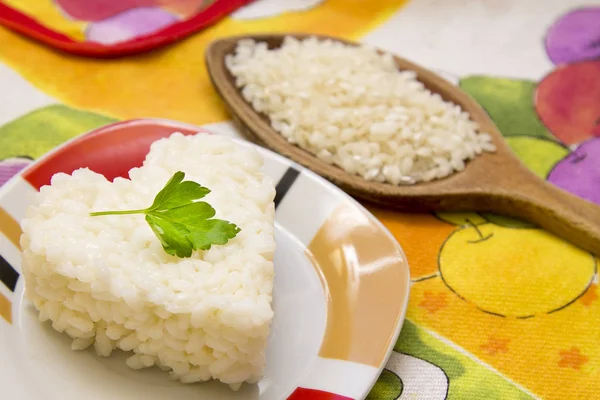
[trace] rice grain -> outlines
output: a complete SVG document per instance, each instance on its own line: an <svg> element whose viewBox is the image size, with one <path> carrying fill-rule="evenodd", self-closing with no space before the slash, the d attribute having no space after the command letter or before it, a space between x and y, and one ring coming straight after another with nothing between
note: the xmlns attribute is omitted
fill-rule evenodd
<svg viewBox="0 0 600 400"><path fill-rule="evenodd" d="M280 48L269 50L265 43L246 39L238 41L234 54L226 56L226 65L245 99L255 110L268 116L272 127L290 142L312 153L322 160L368 180L399 185L439 179L463 170L466 162L484 151L493 152L495 147L489 134L478 132L479 126L459 106L443 100L439 94L430 92L417 80L415 71L399 71L391 54L379 54L376 50L365 45L351 46L332 40L320 40L314 37L301 40L286 36ZM447 162L438 162L441 157Z"/></svg>

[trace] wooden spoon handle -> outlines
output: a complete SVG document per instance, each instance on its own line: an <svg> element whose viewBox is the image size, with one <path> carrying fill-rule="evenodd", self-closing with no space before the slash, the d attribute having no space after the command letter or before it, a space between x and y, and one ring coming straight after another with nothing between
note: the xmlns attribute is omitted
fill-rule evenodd
<svg viewBox="0 0 600 400"><path fill-rule="evenodd" d="M600 206L571 194L551 184L536 177L532 180L529 176L526 184L520 183L515 184L512 190L504 192L504 196L500 193L491 197L503 204L494 204L495 208L502 212L534 223L550 232L569 240L576 245L595 254L600 257Z"/></svg>

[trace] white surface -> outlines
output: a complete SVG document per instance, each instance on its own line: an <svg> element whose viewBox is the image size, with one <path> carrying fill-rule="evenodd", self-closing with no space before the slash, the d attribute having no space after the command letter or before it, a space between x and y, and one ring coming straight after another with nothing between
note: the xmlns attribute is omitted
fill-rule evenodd
<svg viewBox="0 0 600 400"><path fill-rule="evenodd" d="M438 367L424 360L407 355L393 352L387 364L386 368L398 376L401 380L403 384L403 390L400 399L415 399L442 400L446 399L448 388L448 379L443 371Z"/></svg>
<svg viewBox="0 0 600 400"><path fill-rule="evenodd" d="M200 127L210 132L217 134L226 136L232 138L243 138L243 136L236 127L233 121L226 121L222 122L215 123L203 125Z"/></svg>
<svg viewBox="0 0 600 400"><path fill-rule="evenodd" d="M279 206L276 219L280 224L290 227L291 231L298 240L305 245L309 244L321 226L323 222L346 199L339 196L336 189L327 190L323 190L325 187L322 182L311 178L305 174L301 174L283 199ZM316 197L314 193L321 193Z"/></svg>
<svg viewBox="0 0 600 400"><path fill-rule="evenodd" d="M24 79L16 72L0 62L0 88L1 92L0 99L0 126L38 108L57 103L57 101L37 89Z"/></svg>
<svg viewBox="0 0 600 400"><path fill-rule="evenodd" d="M18 221L22 219L25 215L27 206L29 203L31 197L36 193L35 189L19 176L12 179L0 188L0 206L11 216Z"/></svg>
<svg viewBox="0 0 600 400"><path fill-rule="evenodd" d="M267 352L267 367L265 376L259 383L261 400L277 400L287 398L298 384L297 380L307 373L320 348L325 331L326 314L325 297L320 281L312 265L305 255L305 247L288 231L286 226L276 223L276 237L277 248L274 261L276 274L274 285L274 308L275 314Z"/></svg>
<svg viewBox="0 0 600 400"><path fill-rule="evenodd" d="M261 19L276 16L288 12L304 11L313 8L323 2L325 0L256 0L243 7L242 7L231 14L232 18L240 20Z"/></svg>
<svg viewBox="0 0 600 400"><path fill-rule="evenodd" d="M363 383L359 379L353 380L348 378L356 374L362 377L369 378L375 380L380 376L379 369L366 365L348 362L332 359L317 358L314 362L313 367L301 382L301 386L334 393L351 398L356 398L357 394L363 393L365 389Z"/></svg>
<svg viewBox="0 0 600 400"><path fill-rule="evenodd" d="M469 0L418 0L408 2L397 14L362 38L363 41L396 53L401 56L431 69L441 69L460 76L472 74L480 74L522 78L538 79L553 68L546 54L543 41L547 29L557 17L575 6L569 2L562 0L524 0L518 1L496 0L477 1Z"/></svg>

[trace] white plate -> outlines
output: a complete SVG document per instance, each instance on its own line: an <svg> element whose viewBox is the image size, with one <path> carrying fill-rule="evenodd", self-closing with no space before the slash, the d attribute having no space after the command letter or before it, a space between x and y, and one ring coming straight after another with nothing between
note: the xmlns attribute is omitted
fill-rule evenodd
<svg viewBox="0 0 600 400"><path fill-rule="evenodd" d="M267 366L265 376L257 385L244 385L237 393L217 382L187 385L170 380L167 374L157 369L134 371L125 367L125 353L102 358L89 351L75 352L70 350L70 339L52 330L48 323L38 323L36 311L23 296L24 281L20 275L19 224L32 194L56 173L87 167L110 178L126 176L128 169L140 165L152 142L177 131L190 135L201 130L192 126L161 120L135 120L110 125L91 132L65 144L32 165L0 189L0 358L0 385L3 399L32 400L178 399L252 399L269 400L292 399L363 399L377 379L397 339L406 311L410 278L405 256L397 243L385 228L365 209L333 185L307 170L272 152L259 148L265 159L264 171L277 181L274 307L275 315L267 351Z"/></svg>

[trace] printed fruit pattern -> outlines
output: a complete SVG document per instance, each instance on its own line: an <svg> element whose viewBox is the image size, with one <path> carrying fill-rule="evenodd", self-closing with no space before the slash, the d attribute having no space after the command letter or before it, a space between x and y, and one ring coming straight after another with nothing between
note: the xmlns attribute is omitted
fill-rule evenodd
<svg viewBox="0 0 600 400"><path fill-rule="evenodd" d="M118 14L97 22L91 22L86 31L86 38L88 41L106 44L108 45L132 39L137 37L151 34L178 21L178 17L159 7L149 7L147 8L138 8L130 9Z"/></svg>
<svg viewBox="0 0 600 400"><path fill-rule="evenodd" d="M576 391L591 392L597 387L596 381L580 374L580 369L594 353L582 343L593 342L599 333L590 327L595 317L598 260L592 255L524 221L486 213L439 213L435 215L401 214L371 206L371 211L378 217L402 244L411 267L412 286L406 326L412 323L440 336L497 370L511 382L515 382L543 398L561 399ZM514 131L506 139L510 147L534 173L580 195L586 187L594 194L594 185L584 183L597 178L600 138L589 139L574 150L553 138ZM521 92L520 96L530 100L522 104L523 119L531 126L537 126L534 104L535 83L514 80L510 84L504 79L478 77L479 85L473 86L488 92L491 103L495 94L490 88L512 87ZM391 374L382 378L373 393L387 400L397 398L398 388ZM499 97L492 108L501 115L515 105ZM449 376L453 371L444 361L435 359L428 354L426 360L443 369ZM509 397L499 385L497 398L532 398L526 393L512 393ZM461 379L457 376L450 379L449 393L455 390L457 399L463 394L457 388ZM543 338L547 358L539 359L539 339ZM402 394L410 392L408 381L398 374L403 383ZM473 398L491 398L489 392L473 393ZM581 363L566 368L571 356ZM575 324L577 328L562 332L559 328ZM543 367L545 376L529 372ZM589 313L589 325L580 313ZM389 363L387 368L394 373L393 365ZM572 384L566 385L567 374Z"/></svg>
<svg viewBox="0 0 600 400"><path fill-rule="evenodd" d="M600 136L583 142L579 147L557 164L548 175L548 180L558 186L570 192L595 203L600 204Z"/></svg>
<svg viewBox="0 0 600 400"><path fill-rule="evenodd" d="M84 2L79 0L55 0L55 3L68 15L74 19L95 22L101 21L129 10L158 7L184 18L212 4L215 0L123 0L119 1L109 0L89 0Z"/></svg>
<svg viewBox="0 0 600 400"><path fill-rule="evenodd" d="M0 186L4 185L8 181L14 176L16 175L23 169L32 162L30 159L23 157L16 157L3 160L0 160Z"/></svg>
<svg viewBox="0 0 600 400"><path fill-rule="evenodd" d="M371 210L402 244L410 264L413 285L407 317L409 321L437 334L500 371L504 376L544 398L567 398L569 393L597 390L597 381L579 373L583 365L595 368L591 349L598 332L592 328L597 302L597 258L527 222L488 213L440 213L432 215L401 214L371 206ZM458 84L483 106L500 129L510 147L533 173L574 194L600 204L600 53L587 50L590 44L599 43L600 7L575 12L579 22L564 24L564 19L573 18L573 13L568 14L553 26L546 41L550 58L561 65L540 81L482 76L463 77ZM539 359L541 353L535 349L542 337L548 358ZM543 378L532 372L540 367L546 372ZM575 324L568 332L558 333L559 328ZM566 30L572 39L560 40ZM589 313L590 323L583 317L581 313ZM570 357L579 361L570 364Z"/></svg>
<svg viewBox="0 0 600 400"><path fill-rule="evenodd" d="M535 95L535 108L540 118L556 138L574 151L556 164L547 177L549 181L564 189L593 202L600 204L600 7L587 7L571 11L556 21L550 28L546 37L546 49L550 59L558 67L539 82Z"/></svg>
<svg viewBox="0 0 600 400"><path fill-rule="evenodd" d="M574 10L568 13L554 23L547 33L545 41L546 51L552 62L557 65L575 63L580 61L600 58L600 47L599 43L600 39L600 7L586 7Z"/></svg>
<svg viewBox="0 0 600 400"><path fill-rule="evenodd" d="M591 311L596 306L598 258L524 221L486 213L439 213L431 218L409 215L394 215L378 209L372 209L405 247L413 280L408 318L415 323L439 334L500 371L504 375L545 398L564 398L572 390L594 391L598 384L582 375L580 382L574 379L587 361L592 369L591 350L584 347L598 335L578 313ZM529 80L478 76L463 77L458 84L484 107L501 131L512 150L538 176L578 196L600 204L600 44L600 7L576 10L559 19L550 29L546 42L549 57L558 67L539 82ZM580 364L573 364L572 388L565 388L566 356L579 356ZM542 336L548 354L557 354L545 360L534 360L539 354L531 345ZM558 327L578 322L579 328L560 334L555 333ZM542 367L547 372L543 380L531 375L529 371ZM518 333L525 325L529 335ZM548 380L558 384L550 389ZM522 365L515 365L515 356ZM490 337L481 337L485 331Z"/></svg>
<svg viewBox="0 0 600 400"><path fill-rule="evenodd" d="M533 235L530 229L516 229L487 222L473 223L469 220L450 236L440 249L439 266L440 275L446 285L455 293L466 301L475 305L479 310L495 315L506 317L526 318L559 310L581 296L591 284L595 273L595 261L593 256L544 231L538 230ZM527 243L522 246L515 246L516 243Z"/></svg>
<svg viewBox="0 0 600 400"><path fill-rule="evenodd" d="M459 85L481 103L501 130L511 148L535 174L572 193L600 205L600 58L600 47L596 46L598 51L588 51L593 43L600 44L600 7L591 7L570 12L555 22L548 32L546 47L551 61L561 64L537 84L533 81L482 76L472 76L461 79ZM555 311L569 304L583 294L591 284L596 274L596 262L594 257L523 221L491 214L460 213L450 214L441 213L437 216L446 222L459 226L439 247L439 275L447 286L460 298L475 305L478 309L492 314L522 318Z"/></svg>
<svg viewBox="0 0 600 400"><path fill-rule="evenodd" d="M481 76L465 77L460 82L460 86L481 103L498 126L515 152L537 175L574 194L591 201L600 204L600 7L589 7L575 10L558 19L549 29L546 39L546 49L550 59L558 66L537 84L531 81Z"/></svg>
<svg viewBox="0 0 600 400"><path fill-rule="evenodd" d="M538 85L535 95L536 109L541 119L557 139L568 145L578 144L590 138L600 136L600 60L589 60L560 66L544 78Z"/></svg>

